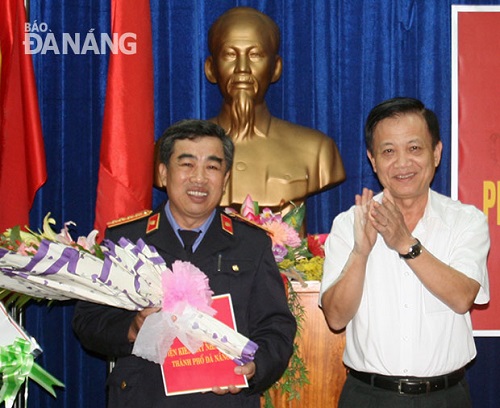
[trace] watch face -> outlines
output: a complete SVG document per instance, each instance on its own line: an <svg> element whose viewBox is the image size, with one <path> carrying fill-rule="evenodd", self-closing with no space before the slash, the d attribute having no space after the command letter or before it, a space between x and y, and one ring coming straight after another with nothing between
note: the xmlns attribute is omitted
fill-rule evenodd
<svg viewBox="0 0 500 408"><path fill-rule="evenodd" d="M411 250L408 255L412 258L414 258L419 255L421 251L420 252L420 247L412 247Z"/></svg>
<svg viewBox="0 0 500 408"><path fill-rule="evenodd" d="M422 246L419 240L417 238L417 242L415 245L411 246L408 253L403 255L401 253L400 255L402 258L407 259L413 259L420 255L422 252Z"/></svg>

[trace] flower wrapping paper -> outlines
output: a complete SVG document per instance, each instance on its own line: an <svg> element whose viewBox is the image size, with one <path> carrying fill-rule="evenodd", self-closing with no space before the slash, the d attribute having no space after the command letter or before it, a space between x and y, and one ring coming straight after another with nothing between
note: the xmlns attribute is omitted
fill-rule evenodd
<svg viewBox="0 0 500 408"><path fill-rule="evenodd" d="M135 244L123 238L116 245L108 240L103 247L104 259L74 247L42 238L36 253L32 256L26 256L0 248L0 286L6 289L38 298L57 300L78 299L131 310L138 310L148 307L161 305L162 298L161 281L161 272L166 269L164 262L155 249L147 246L141 239Z"/></svg>

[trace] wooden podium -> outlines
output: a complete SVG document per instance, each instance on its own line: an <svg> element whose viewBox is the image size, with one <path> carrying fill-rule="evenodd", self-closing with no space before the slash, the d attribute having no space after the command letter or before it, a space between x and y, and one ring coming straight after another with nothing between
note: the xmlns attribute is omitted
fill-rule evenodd
<svg viewBox="0 0 500 408"><path fill-rule="evenodd" d="M271 391L272 398L275 408L302 408L306 407L315 408L329 407L334 408L338 406L339 396L346 378L346 370L342 360L345 343L345 332L338 334L330 330L318 305L320 282L312 281L307 283L307 287L303 287L297 282L293 282L293 288L299 295L301 304L304 308L306 313L302 336L299 341L300 351L308 369L310 384L304 386L300 393L301 399L289 401L276 390Z"/></svg>

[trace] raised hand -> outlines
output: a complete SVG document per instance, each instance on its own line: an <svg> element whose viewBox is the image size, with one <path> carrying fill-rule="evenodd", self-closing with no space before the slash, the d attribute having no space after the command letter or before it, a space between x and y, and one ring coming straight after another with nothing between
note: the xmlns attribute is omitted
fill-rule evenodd
<svg viewBox="0 0 500 408"><path fill-rule="evenodd" d="M413 240L412 236L405 222L404 216L394 201L393 197L387 189L384 189L383 197L381 203L373 201L373 203L369 214L372 226L379 233L380 233L388 247L395 250L400 253L404 252L409 246Z"/></svg>
<svg viewBox="0 0 500 408"><path fill-rule="evenodd" d="M355 243L353 250L355 252L367 256L371 251L376 241L377 235L377 231L370 220L370 212L373 205L373 191L364 187L362 193L363 194L355 196L355 203L354 236Z"/></svg>

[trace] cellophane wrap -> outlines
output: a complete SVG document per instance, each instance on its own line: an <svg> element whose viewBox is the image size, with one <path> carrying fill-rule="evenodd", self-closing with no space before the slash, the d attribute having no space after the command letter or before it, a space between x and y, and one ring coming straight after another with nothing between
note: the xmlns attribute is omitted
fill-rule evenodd
<svg viewBox="0 0 500 408"><path fill-rule="evenodd" d="M258 346L253 342L233 329L214 318L215 310L210 307L212 293L206 275L189 262L175 261L170 272L170 269L163 273L162 278L164 295L162 311L148 316L139 332L133 348L133 354L157 363L162 364L175 338L179 339L189 351L193 354L206 342L216 347L239 365L252 361Z"/></svg>

